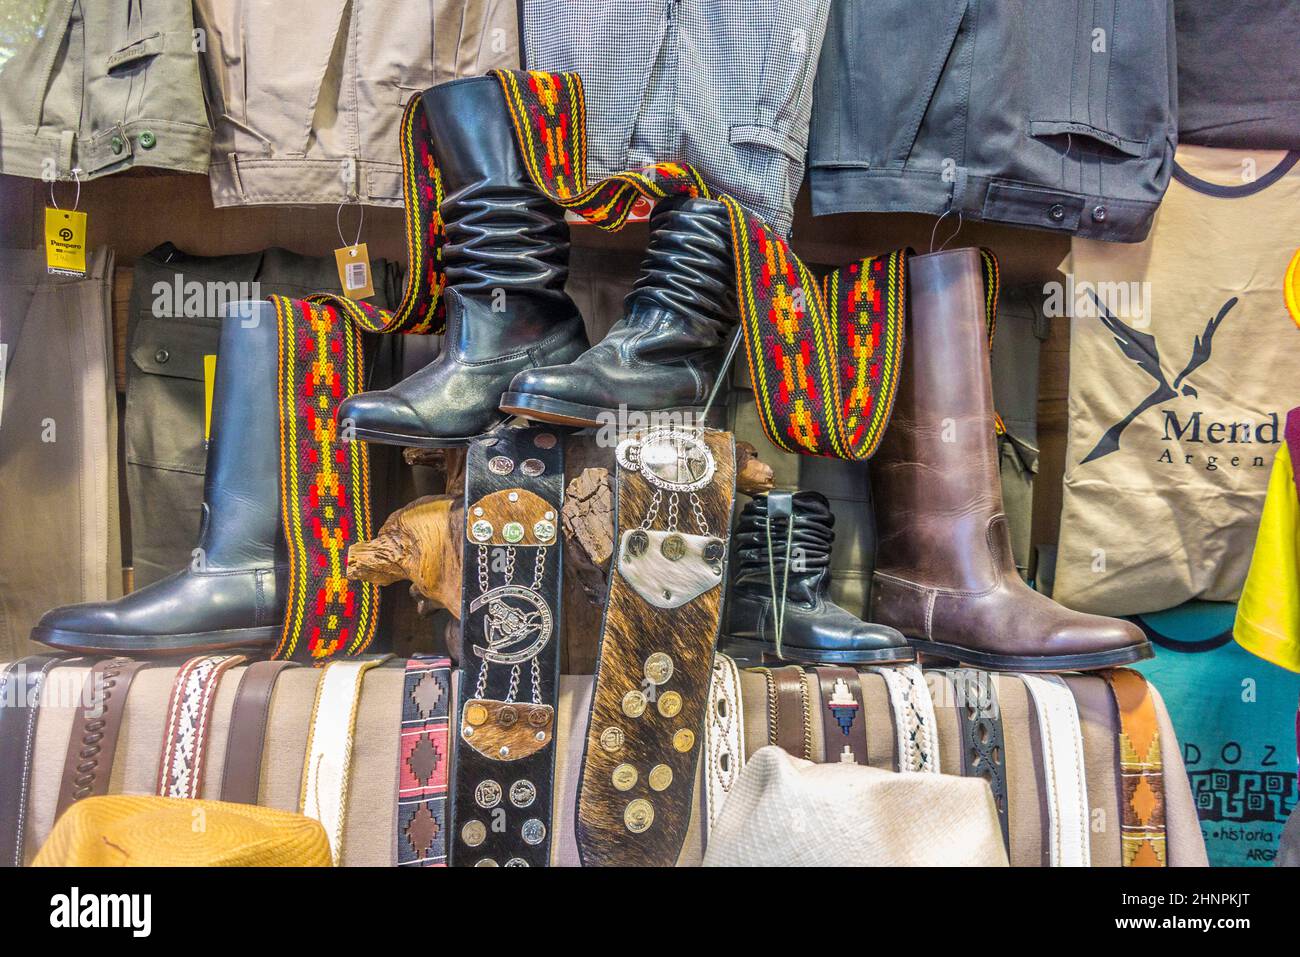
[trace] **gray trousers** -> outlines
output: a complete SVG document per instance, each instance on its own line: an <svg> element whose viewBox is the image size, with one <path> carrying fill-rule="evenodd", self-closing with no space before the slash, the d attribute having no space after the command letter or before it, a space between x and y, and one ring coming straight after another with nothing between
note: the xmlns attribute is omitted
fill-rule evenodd
<svg viewBox="0 0 1300 957"><path fill-rule="evenodd" d="M122 589L117 472L117 409L113 367L111 304L114 258L111 249L101 248L89 254L87 277L80 279L46 275L43 250L4 250L6 268L0 272L0 342L5 350L3 400L0 416L0 660L16 658L43 649L29 640L29 632L43 612L56 605L117 597Z"/></svg>

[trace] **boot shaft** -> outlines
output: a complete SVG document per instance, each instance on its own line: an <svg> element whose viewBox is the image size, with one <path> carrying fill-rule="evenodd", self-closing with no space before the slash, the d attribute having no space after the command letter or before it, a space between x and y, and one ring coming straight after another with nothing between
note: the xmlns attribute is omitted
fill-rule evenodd
<svg viewBox="0 0 1300 957"><path fill-rule="evenodd" d="M790 535L790 520L783 517L769 518L767 495L756 496L743 508L733 541L736 568L732 585L739 591L770 598L774 576L778 593L785 581L787 600L805 605L813 605L828 591L830 582L830 554L834 536L834 518L827 499L818 492L802 491L793 495L793 533ZM789 545L789 572L786 578L787 541Z"/></svg>
<svg viewBox="0 0 1300 957"><path fill-rule="evenodd" d="M880 448L869 464L877 502L878 570L915 578L920 569L971 588L991 587L1002 577L1000 554L1009 552L1004 525L993 520L1003 512L999 478L983 281L979 251L971 248L913 257L908 262L908 313L904 355L892 417Z"/></svg>
<svg viewBox="0 0 1300 957"><path fill-rule="evenodd" d="M199 543L203 561L210 569L230 569L275 562L277 540L282 538L279 505L278 328L274 305L267 301L230 303L222 320L213 396L211 429L204 485L203 526Z"/></svg>

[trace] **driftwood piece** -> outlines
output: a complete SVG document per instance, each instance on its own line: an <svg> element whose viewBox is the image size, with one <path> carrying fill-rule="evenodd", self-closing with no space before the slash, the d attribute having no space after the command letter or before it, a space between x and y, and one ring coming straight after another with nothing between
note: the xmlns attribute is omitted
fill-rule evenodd
<svg viewBox="0 0 1300 957"><path fill-rule="evenodd" d="M613 479L606 464L612 459L612 449L597 447L591 435L566 436L566 492L561 517L565 554L562 625L564 634L564 673L589 673L594 667L608 572L614 542ZM464 496L458 492L421 497L392 513L373 539L352 545L348 552L347 577L383 585L408 579L420 614L426 616L445 608L457 620L461 611ZM773 472L748 442L736 442L737 491L750 497L772 489ZM420 450L404 450L406 464L430 467L444 474L447 488L457 490L464 488L464 449ZM448 649L458 659L458 621L447 625Z"/></svg>

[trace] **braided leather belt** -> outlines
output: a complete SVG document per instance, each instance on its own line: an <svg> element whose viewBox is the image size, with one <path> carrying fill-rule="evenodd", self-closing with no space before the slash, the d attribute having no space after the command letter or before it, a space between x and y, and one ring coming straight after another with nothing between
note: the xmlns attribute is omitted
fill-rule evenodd
<svg viewBox="0 0 1300 957"><path fill-rule="evenodd" d="M813 761L813 740L810 696L803 667L796 665L789 665L773 669L767 668L752 669L764 676L767 689L768 721L768 744L780 747L792 756Z"/></svg>
<svg viewBox="0 0 1300 957"><path fill-rule="evenodd" d="M88 797L107 794L115 759L117 743L126 706L129 689L138 671L147 666L146 662L117 657L97 662L87 676L82 695L82 706L76 712L68 743L55 817L56 821L74 802Z"/></svg>
<svg viewBox="0 0 1300 957"><path fill-rule="evenodd" d="M983 777L989 784L998 814L1005 847L1010 855L1008 807L1009 803L1003 726L993 673L972 669L954 669L949 672L957 695L957 711L962 742L962 775L969 777Z"/></svg>
<svg viewBox="0 0 1300 957"><path fill-rule="evenodd" d="M896 739L897 771L905 772L940 773L939 744L933 701L921 668L915 664L892 667L878 667L870 669L881 675L885 682L894 723Z"/></svg>
<svg viewBox="0 0 1300 957"><path fill-rule="evenodd" d="M1021 679L1029 690L1036 714L1041 745L1044 786L1047 801L1049 862L1051 866L1091 866L1088 802L1081 727L1074 697L1063 679L1056 675L1020 674Z"/></svg>
<svg viewBox="0 0 1300 957"><path fill-rule="evenodd" d="M735 480L735 450L731 433L672 427L636 433L619 442L615 483L615 543L578 797L577 844L583 865L670 866L677 860L689 825L698 755L696 738L704 732L715 646L720 624Z"/></svg>
<svg viewBox="0 0 1300 957"><path fill-rule="evenodd" d="M452 866L549 866L553 828L552 813L561 616L562 548L559 542L559 520L564 484L563 448L556 431L547 428L506 429L470 445L466 459L466 500L461 629L462 641L455 759L452 770Z"/></svg>
<svg viewBox="0 0 1300 957"><path fill-rule="evenodd" d="M294 661L257 661L245 669L237 690L231 717L222 782L221 799L228 802L257 805L259 800L262 762L272 697L277 680L286 668L295 666Z"/></svg>
<svg viewBox="0 0 1300 957"><path fill-rule="evenodd" d="M1109 684L1115 701L1120 725L1117 748L1120 773L1120 792L1122 861L1124 866L1161 867L1168 865L1161 742L1156 710L1148 683L1140 673L1130 669L1114 669L1103 673Z"/></svg>
<svg viewBox="0 0 1300 957"><path fill-rule="evenodd" d="M866 766L868 762L865 707L859 672L852 668L826 666L813 669L819 684L823 718L823 762L828 763L851 763Z"/></svg>
<svg viewBox="0 0 1300 957"><path fill-rule="evenodd" d="M22 867L24 860L25 834L32 762L41 690L47 675L54 667L77 659L65 659L51 655L33 655L15 661L0 677L0 773L3 783L0 787L0 867Z"/></svg>
<svg viewBox="0 0 1300 957"><path fill-rule="evenodd" d="M398 866L447 866L447 801L450 765L449 720L451 701L451 661L443 657L418 657L407 660L402 694L396 825Z"/></svg>

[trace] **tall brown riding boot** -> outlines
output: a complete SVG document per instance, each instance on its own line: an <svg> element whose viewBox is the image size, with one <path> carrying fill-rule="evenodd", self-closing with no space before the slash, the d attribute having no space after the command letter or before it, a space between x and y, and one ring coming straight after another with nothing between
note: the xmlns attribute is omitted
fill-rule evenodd
<svg viewBox="0 0 1300 957"><path fill-rule="evenodd" d="M1070 611L1033 590L1020 579L1014 563L1000 489L984 299L985 293L979 251L970 247L915 257L909 261L909 304L904 356L892 420L870 467L879 536L872 592L872 620L898 628L920 652L982 667L1019 671L1087 670L1122 665L1153 655L1139 627L1121 620Z"/></svg>

